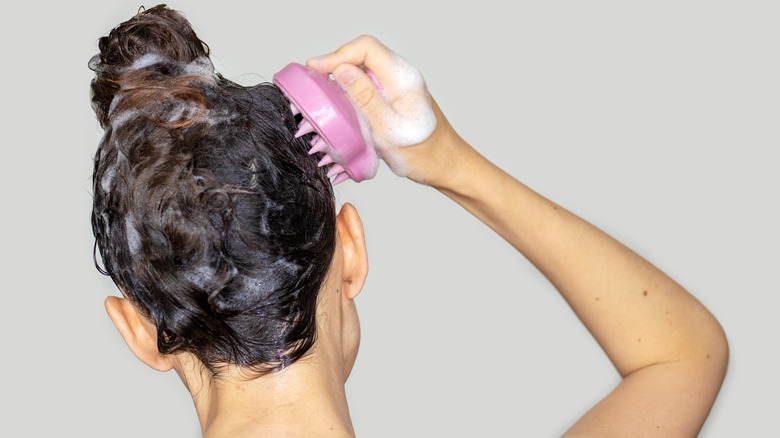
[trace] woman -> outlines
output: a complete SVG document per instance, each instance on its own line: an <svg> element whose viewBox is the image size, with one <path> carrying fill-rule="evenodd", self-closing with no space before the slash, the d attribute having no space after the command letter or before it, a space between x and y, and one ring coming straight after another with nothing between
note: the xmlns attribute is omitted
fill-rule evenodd
<svg viewBox="0 0 780 438"><path fill-rule="evenodd" d="M354 436L344 389L358 350L359 328L354 302L368 274L363 228L356 210L347 203L337 215L328 179L308 154L306 139L295 139L296 122L280 92L269 83L245 89L214 73L206 48L179 14L160 6L137 15L100 40L101 55L93 59L93 108L106 131L95 160L93 225L103 262L126 298L108 297L105 308L135 356L156 370L175 370L191 393L205 437L294 436ZM377 151L395 173L434 187L469 211L513 245L549 279L595 337L623 378L617 388L573 425L565 436L695 436L709 413L725 374L728 352L725 336L716 319L693 297L662 272L606 234L525 186L479 155L448 123L415 69L372 37L363 36L324 56L308 61L310 68L333 74L365 119ZM382 87L379 91L362 67L372 70Z"/></svg>

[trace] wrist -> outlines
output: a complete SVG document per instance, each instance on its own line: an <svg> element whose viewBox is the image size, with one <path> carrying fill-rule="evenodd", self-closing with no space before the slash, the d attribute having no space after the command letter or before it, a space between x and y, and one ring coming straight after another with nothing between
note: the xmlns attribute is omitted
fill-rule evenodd
<svg viewBox="0 0 780 438"><path fill-rule="evenodd" d="M422 182L438 190L456 192L462 189L469 179L471 170L481 157L476 151L453 130L448 129L435 139L434 149L437 155L434 160L428 161L430 169L426 169L427 180Z"/></svg>

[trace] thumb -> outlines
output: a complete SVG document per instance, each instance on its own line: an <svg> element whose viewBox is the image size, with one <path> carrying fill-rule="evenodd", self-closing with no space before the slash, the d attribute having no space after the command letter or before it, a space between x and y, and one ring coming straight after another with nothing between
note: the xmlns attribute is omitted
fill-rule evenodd
<svg viewBox="0 0 780 438"><path fill-rule="evenodd" d="M387 105L372 79L360 68L351 64L341 64L334 69L333 74L336 81L345 91L356 107L369 117L381 111Z"/></svg>

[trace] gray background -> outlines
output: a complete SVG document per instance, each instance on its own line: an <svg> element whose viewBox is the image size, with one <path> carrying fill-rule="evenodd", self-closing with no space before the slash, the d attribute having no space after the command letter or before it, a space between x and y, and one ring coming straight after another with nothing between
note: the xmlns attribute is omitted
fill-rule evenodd
<svg viewBox="0 0 780 438"><path fill-rule="evenodd" d="M774 432L778 407L778 245L778 118L780 114L780 8L775 1L578 1L516 2L482 1L457 4L399 0L385 3L351 2L170 1L172 7L183 10L213 51L216 64L227 77L249 85L267 79L287 63L329 51L362 33L373 33L420 68L439 103L458 131L484 154L518 178L622 240L685 285L719 318L729 336L732 354L729 374L702 437L766 436ZM137 10L139 1L77 1L63 2L13 2L2 11L3 86L2 257L2 374L3 436L197 436L199 431L190 398L174 373L158 374L134 359L105 315L101 302L115 287L93 269L89 221L91 159L101 133L89 106L87 60L97 51L96 40ZM338 185L338 202L353 202L364 217L372 270L358 303L363 323L363 346L348 389L355 428L361 437L432 436L557 436L619 381L616 372L564 302L529 263L477 221L432 189L397 179L384 167L374 181Z"/></svg>

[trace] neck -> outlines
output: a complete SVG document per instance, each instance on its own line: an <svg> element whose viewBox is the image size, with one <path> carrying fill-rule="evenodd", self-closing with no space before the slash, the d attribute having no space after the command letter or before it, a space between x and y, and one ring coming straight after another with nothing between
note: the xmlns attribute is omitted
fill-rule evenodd
<svg viewBox="0 0 780 438"><path fill-rule="evenodd" d="M239 370L232 367L215 379L195 358L186 358L175 368L192 395L204 437L262 437L267 436L306 437L310 436L327 437L353 437L354 433L349 414L344 387L345 376L341 367L334 366L325 356L317 354L316 348L307 356L281 371L250 379Z"/></svg>

